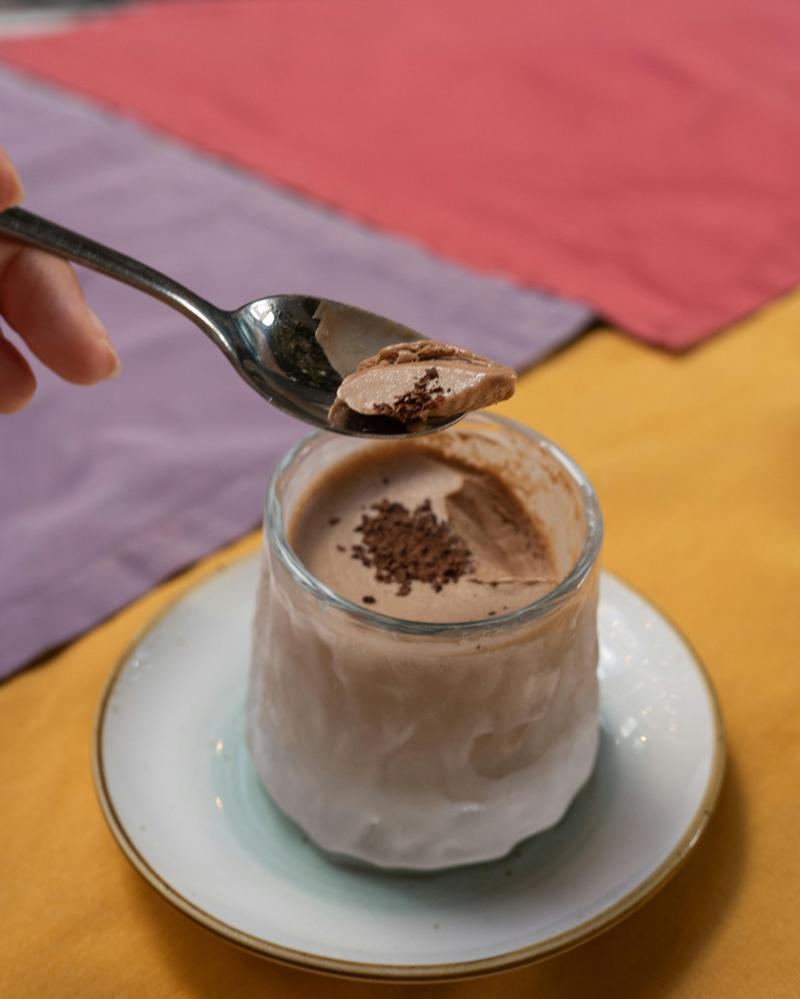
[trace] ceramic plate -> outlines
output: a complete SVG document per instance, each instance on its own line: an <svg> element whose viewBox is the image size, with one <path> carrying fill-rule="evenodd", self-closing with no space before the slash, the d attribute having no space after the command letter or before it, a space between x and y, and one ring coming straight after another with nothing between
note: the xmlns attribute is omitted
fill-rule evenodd
<svg viewBox="0 0 800 999"><path fill-rule="evenodd" d="M273 805L259 783L244 744L244 716L251 616L257 578L257 558L250 557L211 577L171 606L115 669L100 706L95 741L95 779L104 812L118 843L139 872L174 905L209 929L255 952L298 966L356 977L415 980L455 978L513 967L575 945L619 920L661 887L694 847L715 804L725 764L722 726L710 680L684 640L650 604L613 576L603 575L599 613L602 735L596 770L559 825L526 841L501 861L435 873L403 875L340 865L327 858Z"/></svg>

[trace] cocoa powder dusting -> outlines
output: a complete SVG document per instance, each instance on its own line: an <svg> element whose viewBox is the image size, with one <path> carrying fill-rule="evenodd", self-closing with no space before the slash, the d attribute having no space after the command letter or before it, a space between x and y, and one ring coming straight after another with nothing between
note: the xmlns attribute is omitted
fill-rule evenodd
<svg viewBox="0 0 800 999"><path fill-rule="evenodd" d="M438 519L432 508L430 500L425 500L412 512L402 504L385 499L372 505L373 514L364 514L357 530L362 536L362 543L351 546L352 556L369 568L374 568L376 581L398 584L397 596L410 594L412 581L428 582L437 593L447 584L455 581L474 570L472 554L462 538L452 529L447 521Z"/></svg>

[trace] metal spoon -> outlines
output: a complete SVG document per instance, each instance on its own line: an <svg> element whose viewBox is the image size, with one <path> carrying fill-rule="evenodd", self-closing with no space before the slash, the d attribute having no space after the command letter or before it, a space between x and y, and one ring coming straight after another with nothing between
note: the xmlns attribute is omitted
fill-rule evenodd
<svg viewBox="0 0 800 999"><path fill-rule="evenodd" d="M18 240L74 261L141 290L166 303L193 321L223 352L242 378L256 391L275 406L315 426L350 435L377 437L405 437L434 432L459 420L461 415L414 424L413 431L396 419L355 414L344 426L332 426L326 417L343 377L353 371L359 362L391 344L425 339L413 330L372 313L325 299L301 295L275 295L255 300L234 311L223 311L173 280L138 261L19 207L0 212L0 231Z"/></svg>

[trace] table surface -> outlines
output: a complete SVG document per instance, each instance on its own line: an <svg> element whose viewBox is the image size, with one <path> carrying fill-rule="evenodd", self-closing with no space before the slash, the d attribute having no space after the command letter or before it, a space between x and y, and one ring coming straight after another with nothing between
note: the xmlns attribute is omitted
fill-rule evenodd
<svg viewBox="0 0 800 999"><path fill-rule="evenodd" d="M729 996L788 997L800 994L800 894L798 769L800 680L795 647L798 636L800 469L800 293L795 293L686 355L666 355L607 329L594 330L522 377L517 396L500 410L541 430L571 452L595 482L607 519L604 564L651 598L687 634L717 685L728 733L730 762L716 813L691 861L659 895L618 926L572 952L495 978L419 988L414 993L450 997ZM0 787L2 791L0 919L0 994L6 997L150 997L260 995L341 997L407 995L407 988L326 979L273 964L240 951L187 920L144 883L123 858L101 817L90 778L90 742L96 705L109 671L134 637L167 602L219 566L258 546L253 534L164 584L84 637L0 687Z"/></svg>

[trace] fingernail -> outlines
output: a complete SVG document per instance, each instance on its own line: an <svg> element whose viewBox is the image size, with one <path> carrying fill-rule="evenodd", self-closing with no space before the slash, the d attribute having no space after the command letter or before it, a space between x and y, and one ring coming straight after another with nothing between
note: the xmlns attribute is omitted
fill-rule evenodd
<svg viewBox="0 0 800 999"><path fill-rule="evenodd" d="M121 372L121 363L117 354L109 344L108 350L113 360L113 366L110 372L103 380L111 380L117 378Z"/></svg>
<svg viewBox="0 0 800 999"><path fill-rule="evenodd" d="M3 177L3 182L8 185L8 190L0 189L0 209L4 209L17 204L23 199L24 193L20 179L10 161L3 151L0 149L0 172Z"/></svg>
<svg viewBox="0 0 800 999"><path fill-rule="evenodd" d="M105 343L110 343L110 338L105 326L95 311L86 304L86 310L88 317L90 326L98 339Z"/></svg>
<svg viewBox="0 0 800 999"><path fill-rule="evenodd" d="M109 380L117 377L121 371L121 363L117 354L113 347L107 330L99 317L91 307L87 306L87 312L90 324L97 338L106 347L111 359L111 368L109 372L102 380Z"/></svg>

